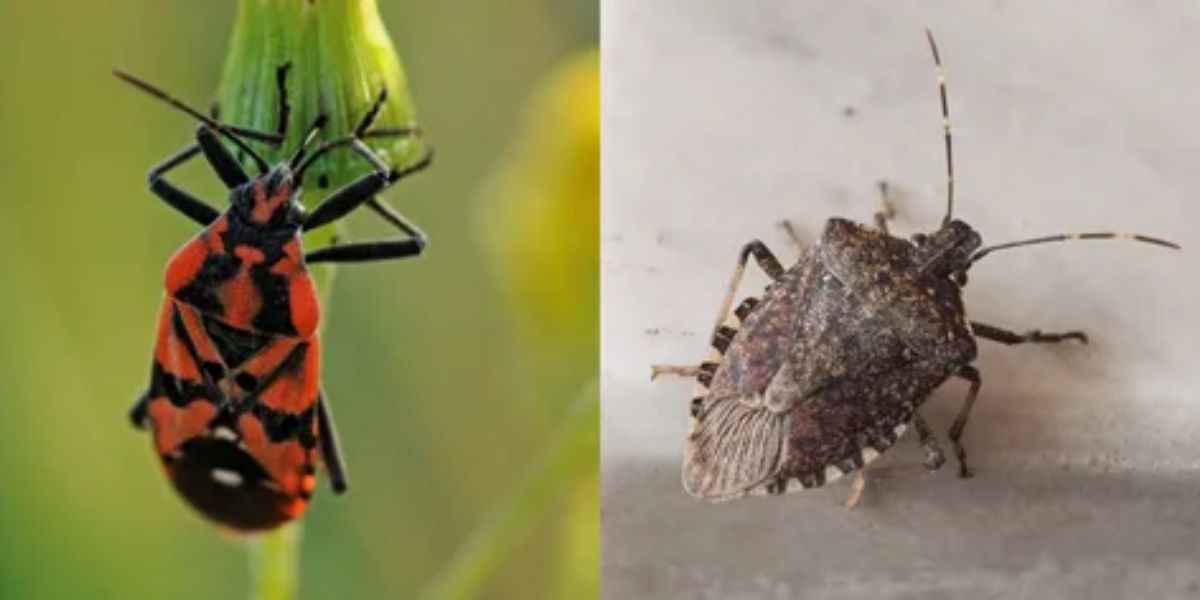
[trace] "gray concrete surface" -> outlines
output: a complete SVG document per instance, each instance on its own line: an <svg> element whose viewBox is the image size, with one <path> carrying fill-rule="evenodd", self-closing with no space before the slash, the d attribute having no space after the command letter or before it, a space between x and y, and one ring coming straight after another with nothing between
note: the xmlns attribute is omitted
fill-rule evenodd
<svg viewBox="0 0 1200 600"><path fill-rule="evenodd" d="M707 0L605 0L602 5L603 78L603 587L607 598L1200 598L1200 320L1197 315L1200 197L1200 4L1190 1L1116 2L994 1L889 3ZM707 335L740 244L760 237L786 260L796 255L775 222L791 218L810 239L832 214L868 221L878 202L873 182L886 177L901 191L894 230L905 234L934 228L943 210L944 180L933 72L921 27L935 30L947 68L954 125L960 215L993 243L1055 232L1114 228L1161 235L1186 245L1182 254L1126 243L1086 242L999 253L976 265L965 295L971 317L1015 329L1086 329L1094 339L1089 347L981 347L982 393L965 440L978 476L960 482L949 467L932 474L920 471L918 445L908 437L884 457L861 508L842 510L846 480L811 492L713 505L690 500L678 484L690 381L648 381L650 363L695 363L706 353ZM926 415L942 438L966 390L951 381L929 399ZM760 290L764 277L753 275L745 290Z"/></svg>

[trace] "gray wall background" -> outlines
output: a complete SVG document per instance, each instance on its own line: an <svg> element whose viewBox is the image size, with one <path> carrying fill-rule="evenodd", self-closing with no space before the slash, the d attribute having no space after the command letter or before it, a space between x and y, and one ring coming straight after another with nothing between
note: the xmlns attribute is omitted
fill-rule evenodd
<svg viewBox="0 0 1200 600"><path fill-rule="evenodd" d="M602 8L603 75L603 576L605 597L855 598L1200 597L1200 323L1197 314L1200 190L1200 4L1189 1L806 2L779 0L604 0ZM920 470L921 450L909 435L885 456L859 510L842 509L848 479L811 492L709 505L685 496L678 475L691 381L648 379L650 363L696 363L706 353L709 330L741 243L760 237L786 262L797 255L776 222L789 217L810 240L830 215L868 221L878 204L874 181L888 178L900 193L893 231L903 235L935 229L944 205L944 178L934 72L921 29L933 28L946 64L955 137L960 215L993 243L1049 233L1110 228L1156 234L1184 244L1181 254L1122 242L1080 242L998 253L977 265L964 295L972 318L1015 329L1087 329L1091 346L1005 347L981 341L982 392L965 439L977 477L960 482L951 463L933 475ZM952 381L933 394L924 411L948 450L944 435L967 389ZM754 273L742 289L757 294L765 279Z"/></svg>

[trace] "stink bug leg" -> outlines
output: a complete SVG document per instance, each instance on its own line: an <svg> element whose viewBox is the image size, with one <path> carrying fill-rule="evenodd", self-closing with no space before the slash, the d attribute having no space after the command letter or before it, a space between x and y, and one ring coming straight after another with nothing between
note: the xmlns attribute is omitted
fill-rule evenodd
<svg viewBox="0 0 1200 600"><path fill-rule="evenodd" d="M359 262L397 259L420 255L427 242L427 237L421 230L393 209L375 197L377 193L401 179L425 169L431 164L433 154L426 154L420 161L409 167L389 174L377 172L365 175L339 190L317 208L312 216L326 218L327 213L323 213L322 209L327 206L347 207L343 213L329 220L334 220L365 203L386 221L404 232L406 237L396 240L384 240L353 243L326 247L306 253L305 260L310 263L327 262ZM311 219L306 224L305 229L314 227Z"/></svg>
<svg viewBox="0 0 1200 600"><path fill-rule="evenodd" d="M890 186L888 182L884 180L880 180L877 184L880 193L881 209L873 215L877 229L886 234L889 234L888 222L895 217L896 211L891 198Z"/></svg>
<svg viewBox="0 0 1200 600"><path fill-rule="evenodd" d="M913 423L917 431L920 442L925 450L926 456L924 464L927 469L932 470L937 470L944 464L945 460L944 454L939 443L933 433L931 428L918 412L914 416Z"/></svg>
<svg viewBox="0 0 1200 600"><path fill-rule="evenodd" d="M737 264L718 312L717 322L710 343L715 351L715 357L709 357L718 360L736 329L736 324L726 322L733 318L739 321L747 316L754 306L756 299L746 298L734 313L730 316L730 308L740 286L748 260L752 255L760 267L772 280L777 280L782 274L784 270L776 257L760 240L753 240L743 246L738 256ZM677 375L687 377L703 377L705 370L710 378L716 363L710 360L698 366L666 365L651 365L651 380L663 374Z"/></svg>
<svg viewBox="0 0 1200 600"><path fill-rule="evenodd" d="M1089 340L1085 332L1081 331L1071 331L1059 333L1046 333L1039 330L1031 330L1022 334L1017 333L975 321L971 321L972 329L977 337L1008 345L1016 345L1026 343L1057 343L1072 340L1087 344Z"/></svg>
<svg viewBox="0 0 1200 600"><path fill-rule="evenodd" d="M966 425L981 385L981 377L977 369L968 365L963 365L955 375L969 382L970 386L966 397L961 408L950 429L948 435L953 445L959 466L959 478L971 478L972 473L965 463L966 455L961 440Z"/></svg>

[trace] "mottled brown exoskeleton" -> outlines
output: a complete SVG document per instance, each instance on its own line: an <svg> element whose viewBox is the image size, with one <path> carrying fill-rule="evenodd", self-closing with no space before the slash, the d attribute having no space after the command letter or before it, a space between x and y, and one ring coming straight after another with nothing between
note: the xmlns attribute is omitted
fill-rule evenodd
<svg viewBox="0 0 1200 600"><path fill-rule="evenodd" d="M932 33L925 31L937 70L948 178L947 211L939 230L905 239L889 235L886 222L893 214L885 182L880 184L884 205L872 228L836 217L827 221L818 241L804 249L796 264L786 270L762 242L754 240L743 247L711 341L710 356L698 366L655 366L653 372L687 375L697 378L683 469L683 487L694 497L715 500L817 487L851 472L860 473L848 504L856 504L864 483L860 470L892 445L911 423L926 450L926 467L936 470L944 461L942 451L917 409L939 385L954 376L970 383L965 401L948 432L962 477L970 476L961 439L982 380L972 363L976 357L976 338L1012 345L1030 342L1088 341L1083 332L1045 333L1036 330L1021 334L967 319L960 294L972 264L994 250L1064 240L1124 238L1175 248L1176 244L1147 236L1097 233L1055 235L982 248L980 235L965 222L952 218L954 186L948 102L940 57ZM747 298L730 311L746 264L751 256L772 280L760 297Z"/></svg>

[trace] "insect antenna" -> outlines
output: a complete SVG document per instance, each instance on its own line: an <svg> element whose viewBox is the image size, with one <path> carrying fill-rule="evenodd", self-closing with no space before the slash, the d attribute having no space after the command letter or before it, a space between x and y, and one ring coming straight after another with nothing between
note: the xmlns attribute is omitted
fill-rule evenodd
<svg viewBox="0 0 1200 600"><path fill-rule="evenodd" d="M314 152L303 159L295 170L295 177L300 178L306 170L322 156L332 150L345 146L355 146L366 148L362 141L364 139L387 137L400 137L412 135L419 135L422 130L418 127L395 128L383 129L366 133L360 136L352 135L326 142L318 147ZM368 150L365 156L374 154ZM383 170L388 170L385 164Z"/></svg>
<svg viewBox="0 0 1200 600"><path fill-rule="evenodd" d="M328 121L327 117L323 114L318 116L299 146L293 155L289 158L288 163L289 167L294 171L307 152L310 145L315 141L318 134Z"/></svg>
<svg viewBox="0 0 1200 600"><path fill-rule="evenodd" d="M1081 233L1059 234L999 244L983 248L977 251L972 255L968 264L973 264L985 256L995 251L1024 246L1055 242L1082 240L1122 239L1156 245L1178 250L1180 246L1175 243L1158 238L1137 234L1131 234L1108 232L1094 232L1092 233Z"/></svg>
<svg viewBox="0 0 1200 600"><path fill-rule="evenodd" d="M949 112L945 74L937 44L930 29L926 27L925 32L930 48L935 66L939 93L943 127L945 156L947 175L947 202L946 211L942 224L947 224L951 220L953 212L955 180L953 164L951 126Z"/></svg>
<svg viewBox="0 0 1200 600"><path fill-rule="evenodd" d="M262 136L249 135L247 130L239 129L236 134L226 126L191 107L149 83L133 75L116 68L112 72L118 78L161 100L200 121L224 136L253 159L262 174L269 170L268 164L238 136L240 135L264 141L276 141L275 137L270 135Z"/></svg>
<svg viewBox="0 0 1200 600"><path fill-rule="evenodd" d="M366 131L377 117L388 96L386 88L383 88L356 126L350 135L323 144L310 156L302 161L296 171L297 178L301 177L304 171L323 155L332 150L344 146L351 145L362 146L361 140L370 137L402 136L414 133L413 129L389 129L372 132ZM368 150L364 156L370 156L373 154ZM387 171L387 166L383 165L382 170Z"/></svg>

